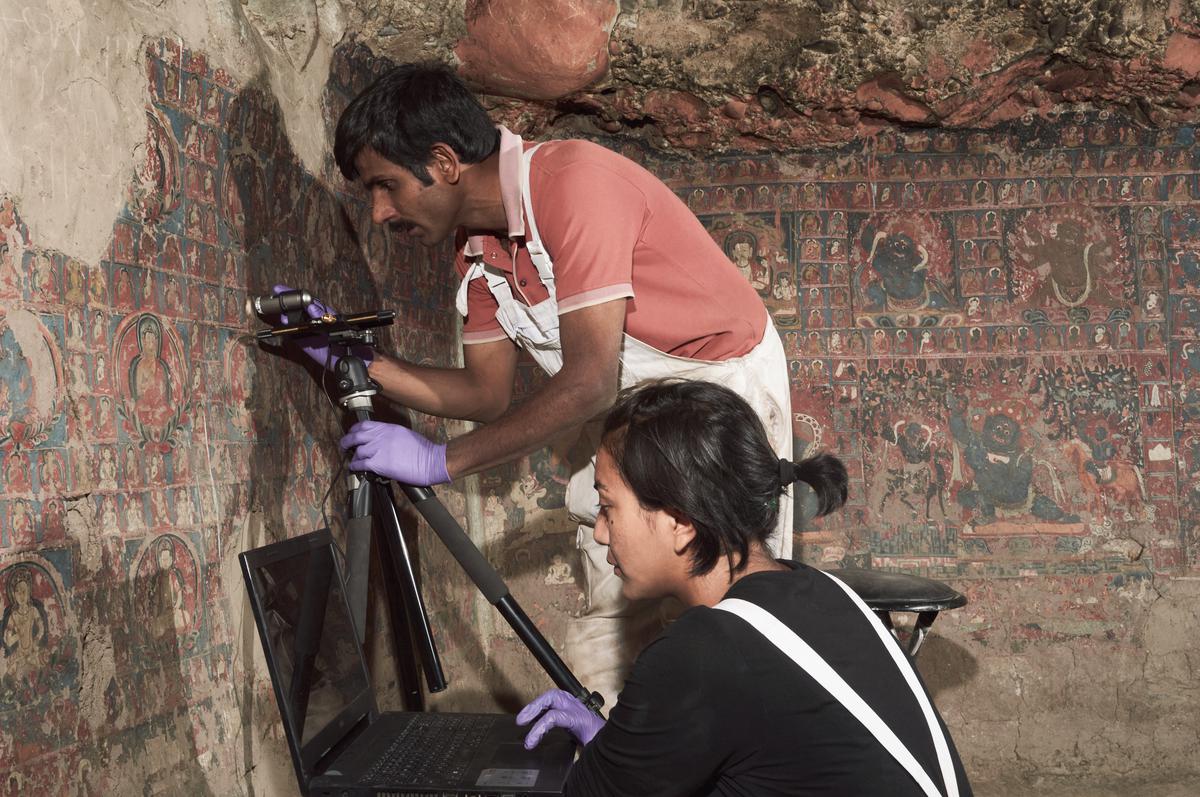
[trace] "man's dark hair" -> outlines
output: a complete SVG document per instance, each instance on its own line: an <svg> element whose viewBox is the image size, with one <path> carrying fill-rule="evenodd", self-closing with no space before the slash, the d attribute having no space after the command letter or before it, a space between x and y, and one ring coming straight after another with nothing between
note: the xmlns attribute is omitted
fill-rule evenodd
<svg viewBox="0 0 1200 797"><path fill-rule="evenodd" d="M449 66L438 62L405 63L381 75L349 104L339 119L335 134L334 153L338 167L349 181L358 178L354 160L368 146L390 161L409 169L425 186L433 183L427 167L431 159L431 147L438 142L449 144L464 163L478 163L490 156L499 147L499 131L475 96Z"/></svg>
<svg viewBox="0 0 1200 797"><path fill-rule="evenodd" d="M751 542L765 543L774 530L779 512L779 497L795 479L809 483L817 496L819 516L841 508L847 497L847 474L844 464L831 454L820 453L793 464L781 464L760 420L748 403L731 389L710 382L691 380L658 380L622 391L604 423L602 447L612 456L621 475L646 511L663 510L681 515L692 522L697 534L686 550L692 561L690 575L699 576L711 571L723 556L736 571L746 565Z"/></svg>

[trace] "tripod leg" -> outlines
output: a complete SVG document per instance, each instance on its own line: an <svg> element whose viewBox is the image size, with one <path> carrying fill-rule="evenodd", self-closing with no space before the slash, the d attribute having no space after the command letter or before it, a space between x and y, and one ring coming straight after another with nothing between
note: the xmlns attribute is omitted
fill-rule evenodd
<svg viewBox="0 0 1200 797"><path fill-rule="evenodd" d="M385 589L392 629L394 657L404 709L408 711L425 711L424 695L420 683L420 669L411 642L413 637L405 607L405 600L401 590L394 582L391 564L390 546L380 537L376 537L377 546Z"/></svg>
<svg viewBox="0 0 1200 797"><path fill-rule="evenodd" d="M376 484L376 506L378 510L381 550L387 552L384 562L391 562L393 579L385 579L389 586L389 593L396 592L403 604L411 644L415 647L425 674L427 686L432 693L444 690L447 684L420 591L416 570L399 520L390 486L385 484Z"/></svg>
<svg viewBox="0 0 1200 797"><path fill-rule="evenodd" d="M603 699L599 693L587 691L565 664L512 596L503 580L446 509L430 488L400 484L402 490L488 601L493 604L559 688L572 694L599 715Z"/></svg>
<svg viewBox="0 0 1200 797"><path fill-rule="evenodd" d="M410 616L406 608L411 602L403 585L406 575L396 578L397 566L393 543L389 525L390 503L385 500L388 510L380 514L372 510L380 506L375 497L372 482L366 477L351 473L348 500L349 521L347 527L347 595L360 643L365 646L368 593L372 539L376 540L376 549L381 556L382 575L389 612L399 684L406 710L421 712L424 708L424 695L420 686L420 672L412 644L414 636ZM403 575L407 566L398 568Z"/></svg>
<svg viewBox="0 0 1200 797"><path fill-rule="evenodd" d="M350 519L347 524L346 544L347 595L360 645L364 645L365 641L372 521L369 509L369 483L351 473Z"/></svg>

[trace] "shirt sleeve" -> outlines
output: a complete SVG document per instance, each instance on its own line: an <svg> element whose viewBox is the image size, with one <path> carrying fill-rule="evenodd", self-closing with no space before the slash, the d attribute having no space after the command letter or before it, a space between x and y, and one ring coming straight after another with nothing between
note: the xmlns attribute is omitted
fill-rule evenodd
<svg viewBox="0 0 1200 797"><path fill-rule="evenodd" d="M608 165L579 158L565 163L548 165L533 191L534 208L539 234L553 259L559 314L615 299L632 297L633 256L647 219L647 200L642 191Z"/></svg>
<svg viewBox="0 0 1200 797"><path fill-rule="evenodd" d="M569 797L671 795L709 794L719 766L728 758L729 740L737 735L738 720L722 693L729 691L713 687L722 678L713 666L723 658L711 635L678 634L680 619L673 630L647 647L639 657L605 726L584 749L571 770L564 793Z"/></svg>

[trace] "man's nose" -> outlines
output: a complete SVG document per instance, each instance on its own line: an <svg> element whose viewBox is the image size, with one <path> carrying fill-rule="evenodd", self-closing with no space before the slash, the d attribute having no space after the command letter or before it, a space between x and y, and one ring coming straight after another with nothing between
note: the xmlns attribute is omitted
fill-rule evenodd
<svg viewBox="0 0 1200 797"><path fill-rule="evenodd" d="M396 210L388 197L377 195L372 198L372 218L374 223L381 224L386 222L397 215Z"/></svg>
<svg viewBox="0 0 1200 797"><path fill-rule="evenodd" d="M608 545L609 537L606 525L602 518L597 518L593 531L593 536L595 543L603 545Z"/></svg>

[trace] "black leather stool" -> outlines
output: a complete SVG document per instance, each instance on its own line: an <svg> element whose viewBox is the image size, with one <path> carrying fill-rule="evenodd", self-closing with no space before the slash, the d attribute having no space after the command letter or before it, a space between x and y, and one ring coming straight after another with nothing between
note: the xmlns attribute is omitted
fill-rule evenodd
<svg viewBox="0 0 1200 797"><path fill-rule="evenodd" d="M854 568L845 568L826 571L845 583L878 615L885 625L905 648L909 658L915 658L930 628L940 611L966 606L967 598L945 583L909 574ZM892 621L891 612L916 612L917 618L905 645Z"/></svg>

